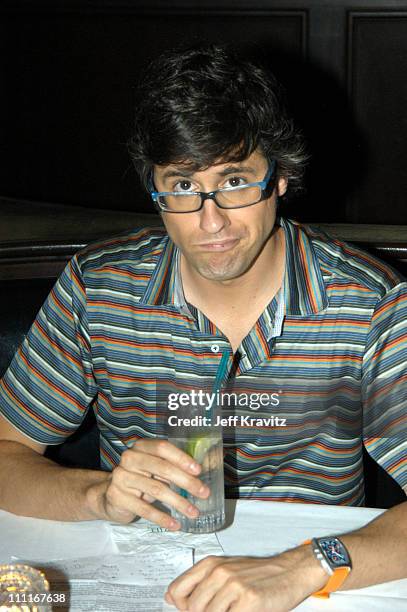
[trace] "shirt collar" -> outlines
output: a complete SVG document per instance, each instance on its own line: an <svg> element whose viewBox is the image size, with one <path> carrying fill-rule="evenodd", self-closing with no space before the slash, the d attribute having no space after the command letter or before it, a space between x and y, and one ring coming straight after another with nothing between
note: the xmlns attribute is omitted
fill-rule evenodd
<svg viewBox="0 0 407 612"><path fill-rule="evenodd" d="M178 307L181 313L190 318L193 318L186 301L183 290L180 272L180 251L167 235L164 240L162 250L159 254L157 263L148 282L145 292L141 301L146 304L167 306L172 305Z"/></svg>
<svg viewBox="0 0 407 612"><path fill-rule="evenodd" d="M328 307L328 299L319 261L310 237L300 225L295 222L280 218L279 223L284 230L286 241L286 268L284 282L284 287L286 310L286 315L303 316L316 314Z"/></svg>
<svg viewBox="0 0 407 612"><path fill-rule="evenodd" d="M286 250L286 267L284 281L279 300L275 302L278 314L277 322L282 321L284 301L286 315L301 316L316 314L329 306L324 282L318 259L311 240L307 233L295 222L279 218L278 222L285 232ZM187 305L182 287L179 263L180 254L179 250L167 235L163 242L163 247L142 299L143 303L159 305L173 305L179 308L182 313L191 318L193 317ZM271 337L279 335L277 328L272 331Z"/></svg>
<svg viewBox="0 0 407 612"><path fill-rule="evenodd" d="M162 249L156 255L157 259L152 273L148 282L143 296L141 300L142 303L154 305L170 305L173 303L175 275L174 256L176 248L168 235L163 238Z"/></svg>
<svg viewBox="0 0 407 612"><path fill-rule="evenodd" d="M175 307L176 306L179 308L181 313L190 318L194 318L189 308L184 294L181 276L180 267L180 252L177 248L174 259L174 285L173 283L174 291L173 298Z"/></svg>

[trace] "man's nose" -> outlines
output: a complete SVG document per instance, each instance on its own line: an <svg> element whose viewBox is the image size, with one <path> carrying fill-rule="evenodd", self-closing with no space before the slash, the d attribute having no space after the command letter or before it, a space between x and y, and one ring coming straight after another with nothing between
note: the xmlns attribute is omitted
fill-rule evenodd
<svg viewBox="0 0 407 612"><path fill-rule="evenodd" d="M214 200L207 198L204 202L203 206L200 212L200 229L208 233L214 234L220 231L229 224L229 221L225 211L217 206Z"/></svg>

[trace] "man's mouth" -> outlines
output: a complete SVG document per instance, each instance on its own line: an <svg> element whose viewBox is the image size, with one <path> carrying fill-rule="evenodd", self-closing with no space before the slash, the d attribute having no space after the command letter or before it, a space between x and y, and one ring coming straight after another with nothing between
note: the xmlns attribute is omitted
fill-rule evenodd
<svg viewBox="0 0 407 612"><path fill-rule="evenodd" d="M219 240L214 240L210 242L200 243L196 245L199 250L210 251L226 251L232 249L238 242L239 238L229 238L231 239Z"/></svg>

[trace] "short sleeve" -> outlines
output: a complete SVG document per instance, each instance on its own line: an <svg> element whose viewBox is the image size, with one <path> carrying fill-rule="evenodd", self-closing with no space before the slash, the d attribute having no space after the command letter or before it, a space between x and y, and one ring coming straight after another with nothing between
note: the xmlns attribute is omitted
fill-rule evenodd
<svg viewBox="0 0 407 612"><path fill-rule="evenodd" d="M78 428L97 392L93 371L88 329L85 285L75 256L66 267L38 314L31 328L0 383L0 413L19 430L33 440L43 444L60 444Z"/></svg>
<svg viewBox="0 0 407 612"><path fill-rule="evenodd" d="M364 444L370 455L404 488L407 484L407 282L396 286L383 297L377 304L371 320L363 363L362 387L363 409L363 424Z"/></svg>

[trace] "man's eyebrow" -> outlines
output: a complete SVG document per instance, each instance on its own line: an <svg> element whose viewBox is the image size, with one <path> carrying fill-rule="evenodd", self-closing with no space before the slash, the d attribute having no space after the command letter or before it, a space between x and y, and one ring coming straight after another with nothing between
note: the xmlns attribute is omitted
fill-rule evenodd
<svg viewBox="0 0 407 612"><path fill-rule="evenodd" d="M162 177L164 179L174 177L190 177L196 172L193 170L188 170L184 168L173 168L167 170L163 172Z"/></svg>
<svg viewBox="0 0 407 612"><path fill-rule="evenodd" d="M258 170L250 166L242 165L231 165L226 167L222 170L218 172L219 177L220 176L224 176L235 173L239 173L244 172L255 175L257 174Z"/></svg>
<svg viewBox="0 0 407 612"><path fill-rule="evenodd" d="M230 174L242 172L246 172L255 176L257 174L257 170L251 166L241 165L230 165L218 172L218 176L225 176ZM162 177L164 179L175 177L185 177L189 178L194 175L196 171L192 170L188 170L185 168L178 168L174 167L176 168L171 168L163 172Z"/></svg>

